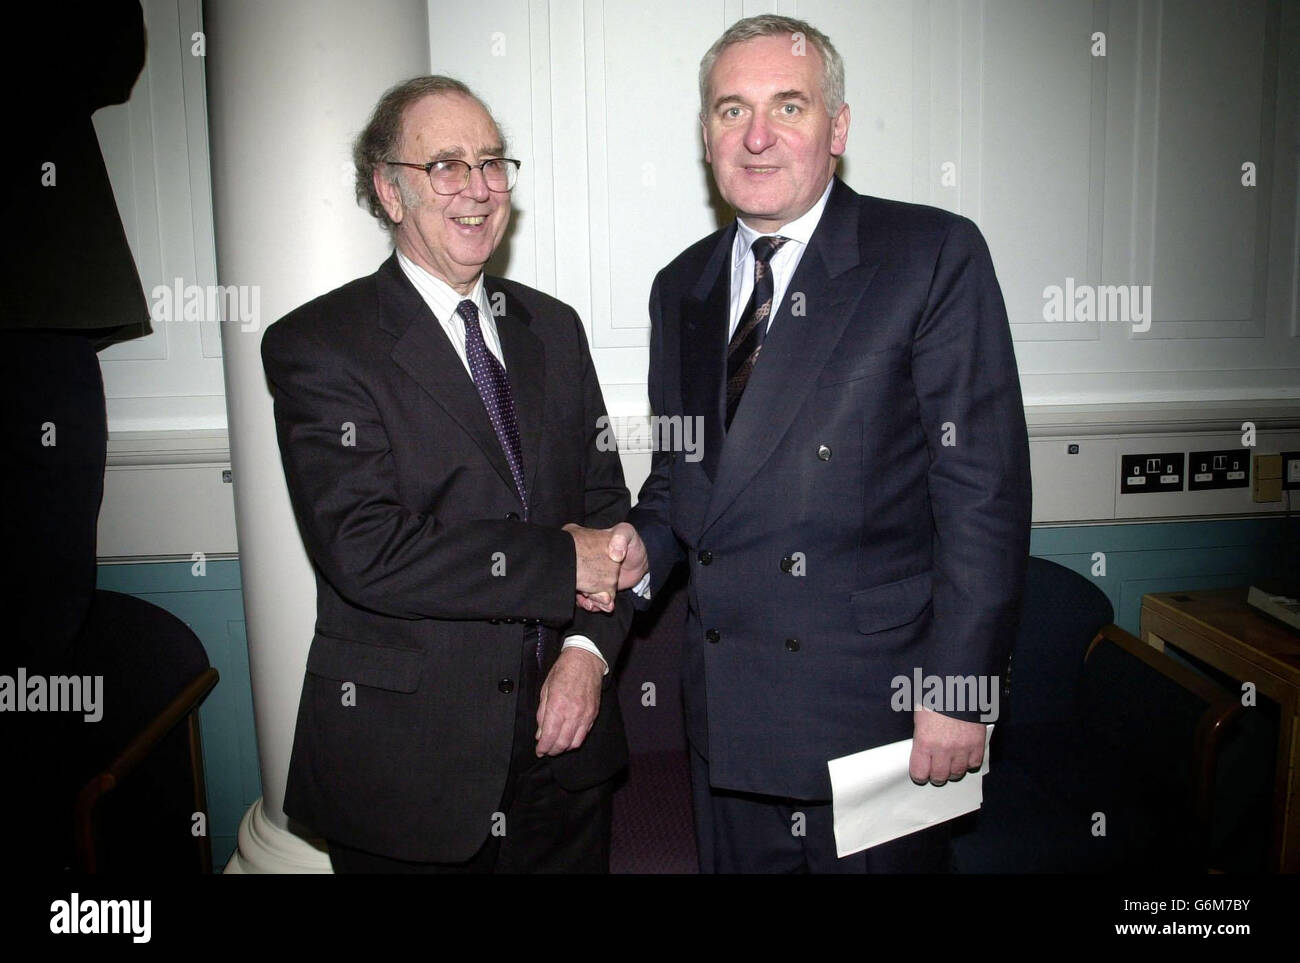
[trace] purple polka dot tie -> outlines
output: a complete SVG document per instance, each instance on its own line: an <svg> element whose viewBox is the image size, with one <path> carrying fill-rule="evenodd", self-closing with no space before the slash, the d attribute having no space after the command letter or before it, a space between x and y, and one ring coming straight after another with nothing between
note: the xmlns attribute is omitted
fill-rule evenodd
<svg viewBox="0 0 1300 963"><path fill-rule="evenodd" d="M503 366L487 348L481 332L478 309L471 300L463 300L458 305L457 312L465 322L466 353L474 382L505 455L527 518L528 500L524 477L519 431L511 389Z"/></svg>
<svg viewBox="0 0 1300 963"><path fill-rule="evenodd" d="M505 455L524 510L523 519L529 518L529 504L524 478L520 437L512 393L504 367L487 348L480 329L479 313L474 303L468 299L460 302L456 310L465 323L466 355L475 385ZM524 643L532 648L539 670L544 671L551 632L538 622L527 627Z"/></svg>

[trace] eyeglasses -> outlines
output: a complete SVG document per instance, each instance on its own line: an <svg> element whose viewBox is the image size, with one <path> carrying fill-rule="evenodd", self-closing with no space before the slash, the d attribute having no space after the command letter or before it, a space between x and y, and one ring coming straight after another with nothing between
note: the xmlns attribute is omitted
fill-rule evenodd
<svg viewBox="0 0 1300 963"><path fill-rule="evenodd" d="M493 192L509 192L515 186L521 161L508 158L488 158L475 166L459 159L444 159L421 164L405 162L384 161L391 165L408 167L425 171L435 192L441 195L456 195L468 186L472 169L481 170L487 186Z"/></svg>

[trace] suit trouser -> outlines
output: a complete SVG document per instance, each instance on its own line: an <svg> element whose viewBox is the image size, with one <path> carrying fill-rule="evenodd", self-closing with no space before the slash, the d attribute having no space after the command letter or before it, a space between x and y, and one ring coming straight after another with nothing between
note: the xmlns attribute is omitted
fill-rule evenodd
<svg viewBox="0 0 1300 963"><path fill-rule="evenodd" d="M0 675L13 676L22 666L31 678L73 672L74 643L86 620L96 588L96 530L103 489L107 432L103 383L92 332L57 330L0 330L0 543L13 565L3 590L4 631L0 640ZM64 760L73 755L68 742L80 737L80 716L56 712L0 712L0 767L6 775L7 788L0 796L0 823L14 829L5 862L13 869L64 869L71 807L76 790Z"/></svg>
<svg viewBox="0 0 1300 963"><path fill-rule="evenodd" d="M367 853L331 840L328 846L335 873L608 873L612 812L613 779L591 788L570 793L556 782L550 758L535 756L537 719L541 679L533 642L525 642L522 658L511 762L500 810L505 816L505 835L489 835L476 855L465 863L432 863L410 862ZM604 699L617 697L612 689L601 694Z"/></svg>
<svg viewBox="0 0 1300 963"><path fill-rule="evenodd" d="M57 330L11 330L0 332L0 445L4 465L0 480L0 528L6 553L17 562L5 587L7 623L5 637L0 644L0 667L11 669L21 664L32 672L57 670L71 654L72 642L86 618L95 589L97 521L102 500L107 439L106 408L102 376L91 333Z"/></svg>
<svg viewBox="0 0 1300 963"><path fill-rule="evenodd" d="M700 869L701 873L944 873L949 871L950 833L946 823L908 835L844 858L837 857L833 826L833 813L830 801L809 801L715 789L709 784L708 761L691 746L691 781Z"/></svg>

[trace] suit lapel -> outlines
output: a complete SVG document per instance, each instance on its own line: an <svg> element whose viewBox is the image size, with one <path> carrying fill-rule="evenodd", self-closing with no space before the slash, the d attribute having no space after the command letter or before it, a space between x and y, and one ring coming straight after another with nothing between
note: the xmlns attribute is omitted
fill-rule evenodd
<svg viewBox="0 0 1300 963"><path fill-rule="evenodd" d="M859 242L857 195L837 178L821 219L783 297L720 454L716 482L702 528L706 531L723 513L766 462L781 441L806 400L879 265L878 257L863 260ZM803 311L796 313L791 307L801 294Z"/></svg>
<svg viewBox="0 0 1300 963"><path fill-rule="evenodd" d="M474 440L492 466L513 492L515 487L508 463L474 384L455 350L427 305L402 272L394 254L380 267L377 277L381 326L397 339L390 357ZM516 375L511 371L512 387Z"/></svg>
<svg viewBox="0 0 1300 963"><path fill-rule="evenodd" d="M681 356L683 415L688 417L704 416L702 466L710 479L716 478L722 448L725 406L724 379L730 295L730 262L735 230L734 224L731 229L723 232L696 285L682 301Z"/></svg>

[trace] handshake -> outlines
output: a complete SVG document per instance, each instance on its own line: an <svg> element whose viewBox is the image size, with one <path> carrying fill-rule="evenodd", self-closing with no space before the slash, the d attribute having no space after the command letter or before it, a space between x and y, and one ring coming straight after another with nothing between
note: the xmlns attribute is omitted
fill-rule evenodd
<svg viewBox="0 0 1300 963"><path fill-rule="evenodd" d="M576 551L576 605L590 612L613 612L615 592L635 586L649 569L645 546L635 528L625 521L607 529L589 529L571 523L563 527L574 539Z"/></svg>

